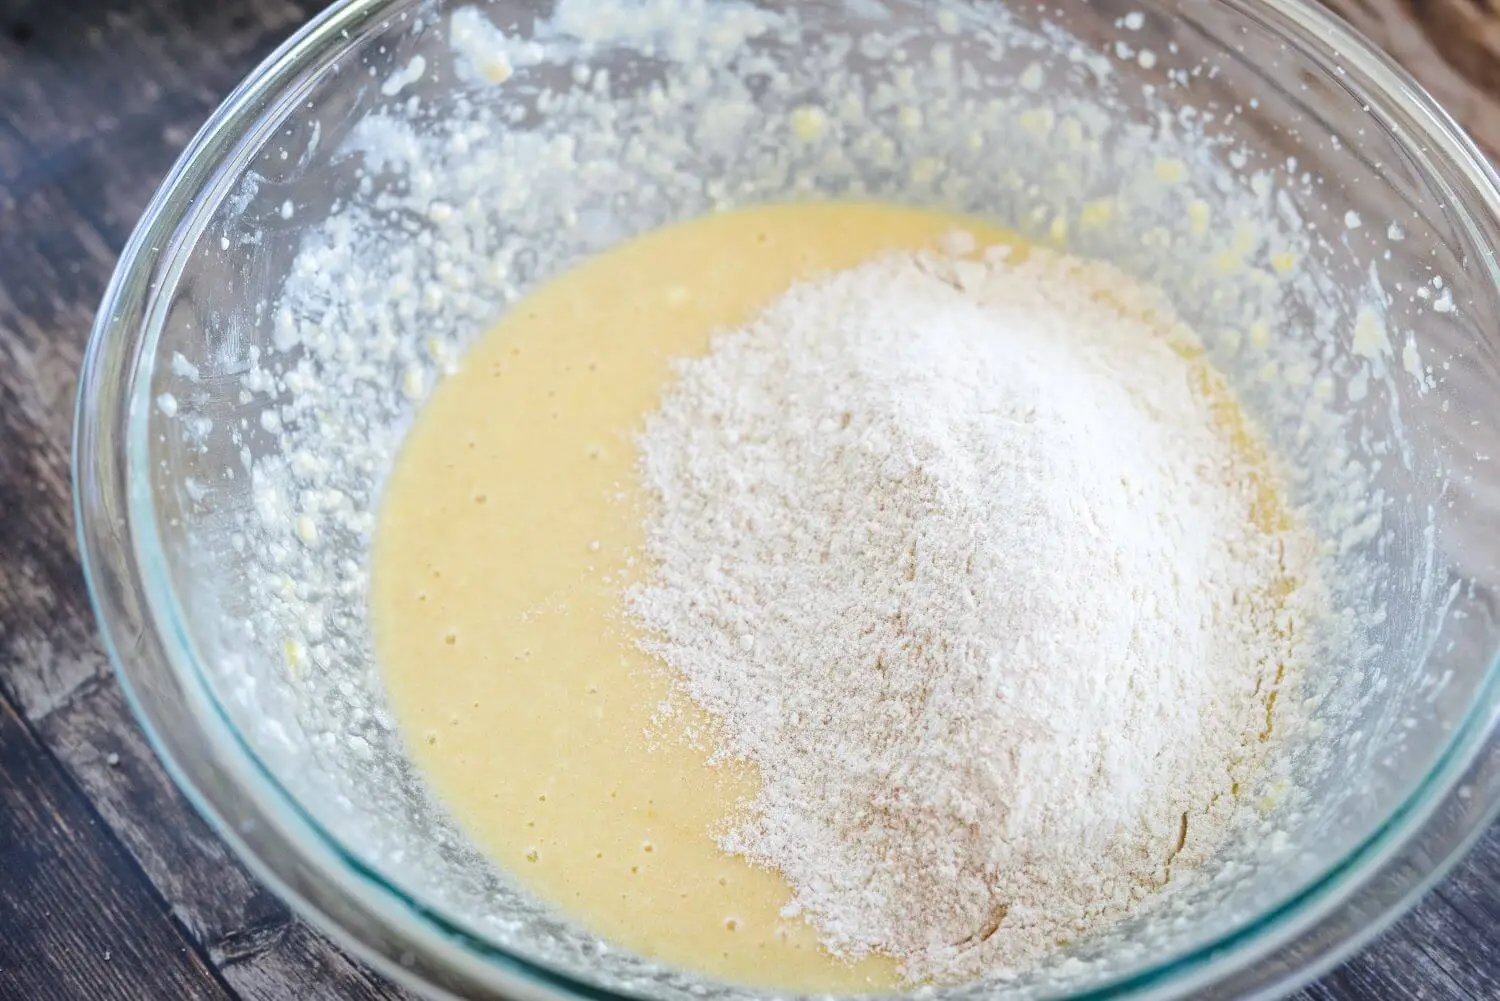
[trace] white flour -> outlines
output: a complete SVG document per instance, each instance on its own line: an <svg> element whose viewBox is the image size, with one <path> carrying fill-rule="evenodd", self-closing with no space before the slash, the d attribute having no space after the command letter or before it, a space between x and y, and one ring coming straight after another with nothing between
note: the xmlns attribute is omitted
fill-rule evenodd
<svg viewBox="0 0 1500 1001"><path fill-rule="evenodd" d="M647 526L652 576L631 594L632 610L691 696L722 722L721 748L760 767L763 790L721 843L783 873L795 889L794 903L838 954L890 953L910 978L943 980L988 971L1014 971L1113 919L1216 846L1261 757L1270 694L1296 662L1313 597L1313 540L1306 530L1256 528L1257 479L1270 473L1215 409L1198 341L1158 296L1109 267L1034 249L1023 259L895 255L793 290L746 328L719 336L707 357L687 361L641 437L644 479L655 505Z"/></svg>

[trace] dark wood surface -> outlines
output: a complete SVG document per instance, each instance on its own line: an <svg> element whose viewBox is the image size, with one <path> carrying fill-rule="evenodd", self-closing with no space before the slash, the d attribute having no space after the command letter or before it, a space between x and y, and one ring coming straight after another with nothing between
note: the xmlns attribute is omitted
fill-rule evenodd
<svg viewBox="0 0 1500 1001"><path fill-rule="evenodd" d="M67 452L76 374L92 316L117 255L161 175L220 98L284 37L322 4L313 0L0 0L0 1000L235 999L278 1001L405 998L406 994L340 952L250 876L174 788L129 713L96 638L77 561L71 523ZM1500 999L1500 833L1492 832L1455 874L1373 946L1298 996L1321 1001ZM1344 16L1403 61L1490 151L1500 153L1500 21L1488 4L1461 0L1329 0Z"/></svg>

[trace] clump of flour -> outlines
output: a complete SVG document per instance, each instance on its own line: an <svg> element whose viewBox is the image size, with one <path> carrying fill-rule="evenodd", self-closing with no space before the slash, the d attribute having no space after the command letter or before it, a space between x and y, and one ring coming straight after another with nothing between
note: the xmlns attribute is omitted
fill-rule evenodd
<svg viewBox="0 0 1500 1001"><path fill-rule="evenodd" d="M796 893L788 913L808 918L835 954L889 953L915 981L1020 971L1062 944L1106 926L1218 845L1264 754L1276 692L1295 668L1317 602L1313 538L1265 497L1270 471L1189 331L1159 296L1114 269L1037 249L1012 255L1000 247L983 254L895 254L793 289L746 327L717 336L708 355L679 362L676 381L640 436L651 571L629 600L647 647L664 658L693 699L717 718L719 753L757 765L763 787L722 836L723 847L783 872Z"/></svg>

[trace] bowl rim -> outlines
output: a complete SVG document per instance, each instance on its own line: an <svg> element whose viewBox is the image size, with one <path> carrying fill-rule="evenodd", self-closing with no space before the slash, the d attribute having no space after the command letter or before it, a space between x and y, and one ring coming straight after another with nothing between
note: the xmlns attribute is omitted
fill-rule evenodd
<svg viewBox="0 0 1500 1001"><path fill-rule="evenodd" d="M408 987L442 997L617 999L625 996L494 945L476 928L416 898L347 848L308 813L250 748L203 677L167 574L148 488L130 477L129 455L144 455L149 385L140 362L156 339L189 250L250 155L311 87L342 45L434 0L337 0L269 55L223 102L187 146L160 186L127 243L102 299L82 364L72 447L75 523L85 580L108 655L135 716L178 788L253 872L340 944ZM1383 929L1450 868L1500 813L1500 753L1500 707L1500 664L1492 661L1483 686L1448 745L1412 794L1347 856L1281 902L1218 938L1072 998L1165 997L1205 990L1260 994L1292 989L1332 965ZM1298 47L1305 56L1336 61L1346 89L1355 80L1387 115L1400 111L1411 134L1392 128L1428 178L1443 180L1446 165L1466 189L1453 200L1464 226L1482 238L1475 208L1490 225L1489 246L1500 246L1500 177L1461 129L1405 71L1333 15L1305 0L1212 0ZM1375 885L1419 856L1429 857L1423 877L1391 891ZM175 691L142 683L157 665L164 665ZM1314 944L1287 963L1269 961L1299 941ZM1500 269L1490 253L1479 263L1500 286ZM198 725L192 734L170 726L172 713Z"/></svg>

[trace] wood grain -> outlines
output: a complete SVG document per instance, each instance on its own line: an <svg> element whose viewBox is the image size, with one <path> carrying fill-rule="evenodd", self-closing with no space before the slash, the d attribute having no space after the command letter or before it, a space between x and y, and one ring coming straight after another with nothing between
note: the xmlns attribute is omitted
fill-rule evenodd
<svg viewBox="0 0 1500 1001"><path fill-rule="evenodd" d="M1477 998L1500 998L1500 968L1495 963L1493 923L1477 924L1455 908L1442 893L1430 894L1405 922L1405 928L1422 934L1412 936L1435 965L1455 983Z"/></svg>
<svg viewBox="0 0 1500 1001"><path fill-rule="evenodd" d="M1322 0L1329 7L1396 60L1442 104L1492 157L1500 153L1500 17L1491 3L1472 0Z"/></svg>
<svg viewBox="0 0 1500 1001"><path fill-rule="evenodd" d="M1472 988L1457 981L1429 957L1419 942L1409 935L1391 935L1381 940L1377 947L1366 951L1356 961L1344 965L1303 992L1309 1001L1342 1001L1353 998L1376 1000L1416 998L1444 1001L1454 998L1470 998L1478 1001L1486 996L1476 994Z"/></svg>
<svg viewBox="0 0 1500 1001"><path fill-rule="evenodd" d="M150 112L165 95L199 102L207 113L250 68L323 3L284 0L239 0L206 4L197 0L143 0L119 4L85 0L6 0L4 14L10 28L0 35L0 73L7 81L6 116L21 135L39 150L66 152L92 137L113 133L122 121Z"/></svg>
<svg viewBox="0 0 1500 1001"><path fill-rule="evenodd" d="M1500 925L1500 827L1495 827L1486 835L1456 869L1452 877L1436 891L1472 924L1493 938Z"/></svg>
<svg viewBox="0 0 1500 1001"><path fill-rule="evenodd" d="M0 685L29 718L46 714L82 682L107 670L78 568L72 530L67 442L72 420L73 387L93 309L113 266L114 251L56 187L41 180L37 171L23 168L0 200L0 373L0 510L7 514L0 518Z"/></svg>
<svg viewBox="0 0 1500 1001"><path fill-rule="evenodd" d="M77 563L70 520L67 450L75 376L92 316L116 256L159 180L212 107L269 50L322 5L309 0L0 0L0 999L212 999L389 1001L408 996L344 955L260 886L176 791L134 722L100 652ZM1500 998L1500 833L1492 832L1453 877L1370 949L1299 995L1305 1001L1379 1001L1410 996L1449 1001ZM1397 57L1493 153L1500 153L1500 18L1488 4L1464 0L1328 0L1329 5Z"/></svg>
<svg viewBox="0 0 1500 1001"><path fill-rule="evenodd" d="M256 929L220 945L213 954L224 978L244 1001L414 1001L411 995L344 956L325 939L300 922L290 922L268 929Z"/></svg>
<svg viewBox="0 0 1500 1001"><path fill-rule="evenodd" d="M83 798L65 782L53 760L6 701L0 699L0 931L0 998L163 998L219 1001L233 997L171 920L161 902Z"/></svg>
<svg viewBox="0 0 1500 1001"><path fill-rule="evenodd" d="M200 4L187 0L113 8L106 3L0 3L0 514L0 692L9 692L61 763L40 774L51 792L78 802L80 789L99 811L89 829L109 847L89 849L108 869L133 871L138 889L122 897L127 923L155 918L177 933L176 955L203 971L210 956L227 974L194 988L153 952L113 949L105 967L78 960L72 939L98 940L87 920L97 895L117 893L105 874L83 868L81 883L31 894L56 920L58 935L24 942L14 929L33 914L0 906L0 998L176 998L181 997L394 998L402 995L314 933L251 876L184 801L150 751L107 670L77 564L71 525L67 452L77 371L94 311L117 256L160 178L226 90L318 5L277 2ZM48 845L51 832L29 830L0 838L0 845ZM42 953L23 968L13 954L24 947ZM13 767L0 757L0 789ZM67 977L48 964L66 964Z"/></svg>
<svg viewBox="0 0 1500 1001"><path fill-rule="evenodd" d="M113 681L93 687L39 722L41 736L90 800L196 941L210 948L248 928L284 924L291 917L286 907L252 877L175 788L131 716L118 686Z"/></svg>
<svg viewBox="0 0 1500 1001"><path fill-rule="evenodd" d="M170 903L172 913L239 997L305 1001L324 999L397 999L409 996L346 956L297 918L246 870L176 789L131 716L118 685L109 680L80 689L68 703L37 722L38 731L159 893Z"/></svg>

